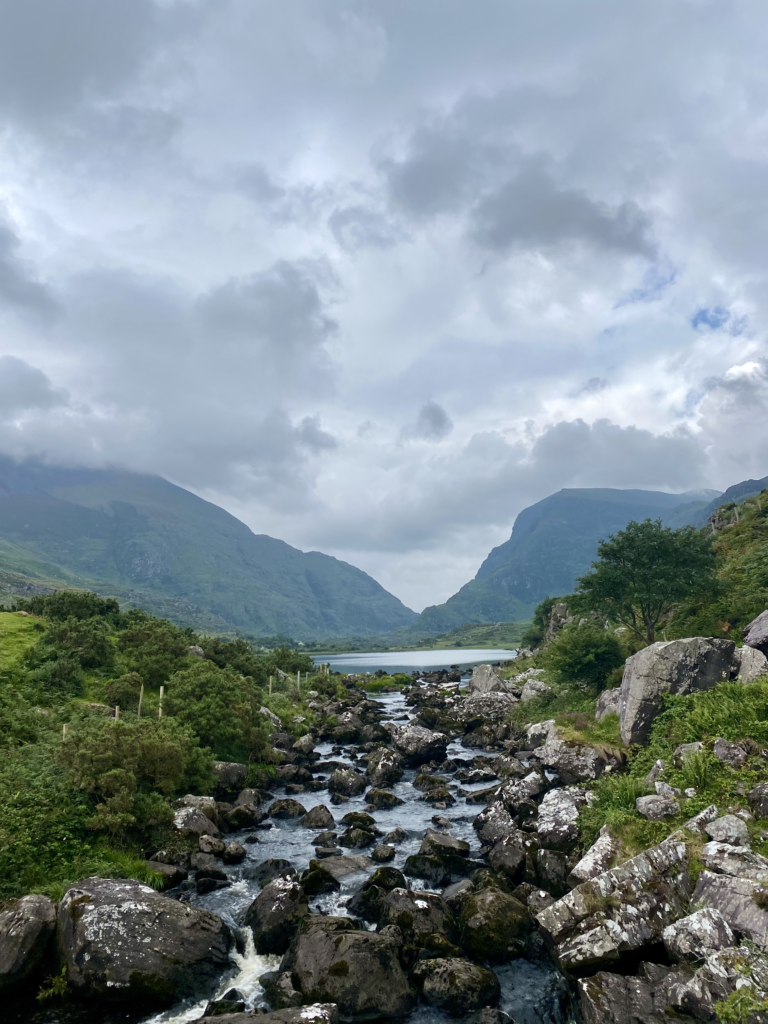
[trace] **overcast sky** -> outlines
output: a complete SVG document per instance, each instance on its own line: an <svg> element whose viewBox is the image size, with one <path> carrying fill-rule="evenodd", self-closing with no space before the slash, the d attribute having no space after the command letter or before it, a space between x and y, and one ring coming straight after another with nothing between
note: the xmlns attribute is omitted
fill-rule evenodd
<svg viewBox="0 0 768 1024"><path fill-rule="evenodd" d="M254 529L358 564L414 609L444 600L472 576L491 547L505 540L520 509L563 487L719 488L768 471L768 6L761 0L130 0L0 0L0 450L13 455L156 472L229 509Z"/></svg>

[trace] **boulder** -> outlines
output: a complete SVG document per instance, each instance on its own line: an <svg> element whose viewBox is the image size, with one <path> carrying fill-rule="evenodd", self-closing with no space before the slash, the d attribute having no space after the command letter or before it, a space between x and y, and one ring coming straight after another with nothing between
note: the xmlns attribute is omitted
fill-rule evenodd
<svg viewBox="0 0 768 1024"><path fill-rule="evenodd" d="M207 835L212 836L220 836L220 831L216 824L199 809L195 807L182 807L174 812L174 827L184 836L191 837L195 836L199 837Z"/></svg>
<svg viewBox="0 0 768 1024"><path fill-rule="evenodd" d="M376 788L371 788L366 795L367 805L371 810L386 810L403 805L404 801L391 792Z"/></svg>
<svg viewBox="0 0 768 1024"><path fill-rule="evenodd" d="M764 948L768 948L768 913L756 900L764 892L759 883L751 879L718 874L708 871L702 871L699 876L693 898L693 903L702 907L708 907L718 910L734 933L741 937L751 940Z"/></svg>
<svg viewBox="0 0 768 1024"><path fill-rule="evenodd" d="M521 834L518 833L496 843L491 850L488 858L491 868L503 877L512 882L520 881L524 871L526 860L526 852Z"/></svg>
<svg viewBox="0 0 768 1024"><path fill-rule="evenodd" d="M339 846L354 849L362 849L375 844L377 836L365 829L357 828L351 828L338 839Z"/></svg>
<svg viewBox="0 0 768 1024"><path fill-rule="evenodd" d="M222 856L225 864L233 865L241 863L245 860L246 854L246 850L242 845L236 842L231 842L225 848Z"/></svg>
<svg viewBox="0 0 768 1024"><path fill-rule="evenodd" d="M214 774L218 789L225 793L236 792L242 789L245 784L247 773L247 765L235 762L214 761Z"/></svg>
<svg viewBox="0 0 768 1024"><path fill-rule="evenodd" d="M278 730L282 728L282 724L278 716L264 706L260 706L259 713L266 718Z"/></svg>
<svg viewBox="0 0 768 1024"><path fill-rule="evenodd" d="M366 880L347 905L348 914L360 917L365 920L377 923L380 917L380 902L384 894L397 888L406 889L406 881L402 872L392 867L381 867L375 871L371 877Z"/></svg>
<svg viewBox="0 0 768 1024"><path fill-rule="evenodd" d="M268 816L280 819L291 819L303 817L307 812L305 807L293 798L283 798L275 801L268 807Z"/></svg>
<svg viewBox="0 0 768 1024"><path fill-rule="evenodd" d="M597 699L595 715L596 720L600 721L609 714L619 714L621 687L614 688L602 691Z"/></svg>
<svg viewBox="0 0 768 1024"><path fill-rule="evenodd" d="M317 1003L303 1007L299 1001L295 1007L289 1007L269 1012L261 1012L257 1014L258 1024L339 1024L339 1017L338 1008L335 1004L327 1003L323 1004ZM222 1015L217 1015L217 1024L253 1024L256 1018L253 1012Z"/></svg>
<svg viewBox="0 0 768 1024"><path fill-rule="evenodd" d="M551 719L529 725L526 729L526 748L531 750L546 744L557 739L557 731L555 720Z"/></svg>
<svg viewBox="0 0 768 1024"><path fill-rule="evenodd" d="M536 849L533 858L535 877L538 885L551 894L556 897L562 896L568 890L567 877L569 873L569 857L564 851L545 849Z"/></svg>
<svg viewBox="0 0 768 1024"><path fill-rule="evenodd" d="M478 837L483 844L492 844L515 835L517 831L517 827L511 814L501 802L494 802L478 814L472 825L478 833Z"/></svg>
<svg viewBox="0 0 768 1024"><path fill-rule="evenodd" d="M586 791L574 788L553 789L546 793L539 807L537 829L540 845L548 849L559 850L567 849L575 843L579 835L578 818L580 810L586 801Z"/></svg>
<svg viewBox="0 0 768 1024"><path fill-rule="evenodd" d="M409 724L395 730L393 734L393 741L396 748L402 755L406 764L410 766L417 766L433 760L441 762L446 758L447 740L445 735L430 730L418 725Z"/></svg>
<svg viewBox="0 0 768 1024"><path fill-rule="evenodd" d="M553 947L557 962L564 971L582 974L618 960L625 954L659 942L665 927L684 915L690 891L687 850L682 834L678 832L658 845L580 885L537 916L539 926Z"/></svg>
<svg viewBox="0 0 768 1024"><path fill-rule="evenodd" d="M456 711L455 718L461 724L465 731L475 729L487 723L498 723L504 720L513 706L517 703L517 698L510 693L500 692L470 694Z"/></svg>
<svg viewBox="0 0 768 1024"><path fill-rule="evenodd" d="M496 797L496 801L504 806L510 814L517 814L520 805L544 792L548 785L546 778L539 772L533 771L521 779L512 779L501 786Z"/></svg>
<svg viewBox="0 0 768 1024"><path fill-rule="evenodd" d="M195 995L207 987L227 968L232 937L229 929L218 916L204 909L168 898L134 880L88 878L67 892L60 905L58 919L58 944L61 957L67 968L69 984L80 993L120 1002L164 1006Z"/></svg>
<svg viewBox="0 0 768 1024"><path fill-rule="evenodd" d="M611 836L608 825L604 825L601 829L597 840L571 870L568 881L574 887L593 878L607 870L612 860L619 855L621 848L619 842Z"/></svg>
<svg viewBox="0 0 768 1024"><path fill-rule="evenodd" d="M401 779L404 772L403 759L399 753L388 748L381 748L373 751L368 760L368 776L373 787L385 787L392 786Z"/></svg>
<svg viewBox="0 0 768 1024"><path fill-rule="evenodd" d="M214 797L210 796L201 796L188 794L176 800L173 807L178 808L190 807L196 808L204 813L211 821L215 821L218 815L217 807L217 803Z"/></svg>
<svg viewBox="0 0 768 1024"><path fill-rule="evenodd" d="M668 817L673 817L680 812L680 804L674 799L656 794L637 798L635 803L637 811L641 816L651 821L658 821Z"/></svg>
<svg viewBox="0 0 768 1024"><path fill-rule="evenodd" d="M463 859L469 857L470 849L469 843L444 833L428 828L420 848L419 853L443 858L452 859L456 857Z"/></svg>
<svg viewBox="0 0 768 1024"><path fill-rule="evenodd" d="M420 961L413 972L412 977L421 990L424 1000L431 1005L444 1009L453 1016L459 1016L498 1002L500 995L500 984L494 972L459 958L438 958Z"/></svg>
<svg viewBox="0 0 768 1024"><path fill-rule="evenodd" d="M420 945L430 934L451 932L453 925L453 916L442 897L430 892L420 891L416 892L400 887L393 889L381 897L379 904L379 926L396 925L401 931L406 943Z"/></svg>
<svg viewBox="0 0 768 1024"><path fill-rule="evenodd" d="M248 828L263 821L268 816L266 812L260 811L252 804L236 804L232 809L224 814L223 822L226 829L233 831L239 831L243 829Z"/></svg>
<svg viewBox="0 0 768 1024"><path fill-rule="evenodd" d="M346 918L316 916L305 920L281 966L281 971L289 971L294 985L301 994L305 1003L322 1002L336 1004L341 1020L353 1022L386 1017L404 1017L413 1007L417 998L401 967L398 954L404 938L398 928L387 928L378 933L356 930L352 921Z"/></svg>
<svg viewBox="0 0 768 1024"><path fill-rule="evenodd" d="M171 864L150 860L145 861L146 867L163 877L160 888L164 890L174 888L189 877L186 869L177 864Z"/></svg>
<svg viewBox="0 0 768 1024"><path fill-rule="evenodd" d="M350 875L364 870L369 867L371 863L371 859L366 855L358 854L359 855L337 856L333 856L324 858L323 863L324 868L328 871L338 880Z"/></svg>
<svg viewBox="0 0 768 1024"><path fill-rule="evenodd" d="M748 647L756 649L766 655L768 655L768 610L765 610L748 624L743 631L744 642Z"/></svg>
<svg viewBox="0 0 768 1024"><path fill-rule="evenodd" d="M5 994L25 984L38 972L44 968L56 928L56 906L49 898L41 895L29 895L21 898L11 908L0 913L0 993Z"/></svg>
<svg viewBox="0 0 768 1024"><path fill-rule="evenodd" d="M337 891L340 889L340 883L325 867L321 861L312 858L309 863L309 868L301 877L301 887L308 896L314 896L325 893Z"/></svg>
<svg viewBox="0 0 768 1024"><path fill-rule="evenodd" d="M710 689L721 681L730 677L731 661L736 646L731 640L696 637L652 644L627 659L622 680L619 709L622 740L627 744L644 743L661 706L661 698L664 693L683 694Z"/></svg>
<svg viewBox="0 0 768 1024"><path fill-rule="evenodd" d="M667 926L661 935L667 952L672 960L702 960L711 954L735 945L735 939L732 931L719 911L711 908L707 908L697 911Z"/></svg>
<svg viewBox="0 0 768 1024"><path fill-rule="evenodd" d="M263 887L276 878L280 878L296 876L297 872L289 860L278 858L270 858L253 867L247 867L243 872L243 878L254 881L260 886Z"/></svg>
<svg viewBox="0 0 768 1024"><path fill-rule="evenodd" d="M507 681L500 676L492 665L488 664L484 664L474 667L468 686L468 692L471 694L478 693L505 692L507 688Z"/></svg>
<svg viewBox="0 0 768 1024"><path fill-rule="evenodd" d="M740 818L730 813L714 820L704 826L704 831L710 839L720 843L728 844L734 846L750 846L749 832L746 823Z"/></svg>
<svg viewBox="0 0 768 1024"><path fill-rule="evenodd" d="M716 873L754 880L768 885L768 859L744 846L737 846L716 841L712 841L702 846L701 859L707 869Z"/></svg>
<svg viewBox="0 0 768 1024"><path fill-rule="evenodd" d="M220 856L224 853L225 845L224 841L217 837L205 834L200 836L198 844L198 848L201 853L208 854L215 856Z"/></svg>
<svg viewBox="0 0 768 1024"><path fill-rule="evenodd" d="M674 750L673 759L676 766L681 767L691 758L700 754L705 750L703 742L697 741L681 744Z"/></svg>
<svg viewBox="0 0 768 1024"><path fill-rule="evenodd" d="M395 847L385 844L379 843L370 852L371 859L376 863L386 863L394 859L396 852Z"/></svg>
<svg viewBox="0 0 768 1024"><path fill-rule="evenodd" d="M335 769L328 780L328 790L334 795L346 797L350 797L361 794L366 788L366 780L364 776L358 773L352 768Z"/></svg>
<svg viewBox="0 0 768 1024"><path fill-rule="evenodd" d="M749 646L735 649L733 659L733 668L739 681L745 684L751 683L762 677L768 675L768 659L763 651Z"/></svg>
<svg viewBox="0 0 768 1024"><path fill-rule="evenodd" d="M311 829L333 829L335 825L335 821L331 812L325 804L320 804L307 811L299 820L299 825Z"/></svg>
<svg viewBox="0 0 768 1024"><path fill-rule="evenodd" d="M306 756L313 753L315 745L315 741L311 734L308 733L301 737L292 745L292 749Z"/></svg>
<svg viewBox="0 0 768 1024"><path fill-rule="evenodd" d="M684 823L683 827L688 830L693 832L702 833L706 824L717 818L719 813L716 805L712 804L703 810Z"/></svg>
<svg viewBox="0 0 768 1024"><path fill-rule="evenodd" d="M540 680L533 678L529 678L523 686L520 700L525 703L552 691L552 687Z"/></svg>
<svg viewBox="0 0 768 1024"><path fill-rule="evenodd" d="M738 768L742 766L746 763L748 757L747 752L741 744L733 743L722 738L717 738L713 746L713 752L715 757L734 768Z"/></svg>
<svg viewBox="0 0 768 1024"><path fill-rule="evenodd" d="M768 781L757 785L746 795L753 814L758 818L768 818Z"/></svg>
<svg viewBox="0 0 768 1024"><path fill-rule="evenodd" d="M458 925L461 945L474 959L495 962L504 962L523 954L531 928L531 919L527 908L515 898L495 887L491 886L480 891L471 891L462 899Z"/></svg>
<svg viewBox="0 0 768 1024"><path fill-rule="evenodd" d="M251 928L257 953L262 954L285 953L301 921L309 912L306 892L295 878L275 878L265 886L247 910L244 919L244 925Z"/></svg>

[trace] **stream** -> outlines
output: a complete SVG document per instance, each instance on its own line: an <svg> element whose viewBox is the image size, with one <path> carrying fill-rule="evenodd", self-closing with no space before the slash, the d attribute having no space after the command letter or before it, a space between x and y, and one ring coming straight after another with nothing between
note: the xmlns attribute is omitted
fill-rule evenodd
<svg viewBox="0 0 768 1024"><path fill-rule="evenodd" d="M231 954L231 970L222 976L218 989L210 998L218 998L234 987L244 996L247 1009L267 1008L258 979L261 975L276 968L282 957L256 955L250 931L240 927L243 914L261 890L257 883L244 877L249 869L269 858L284 858L301 872L315 856L313 840L318 830L307 829L290 820L274 820L271 828L230 834L226 839L242 843L248 853L243 863L225 868L232 885L201 896L191 889L183 898L214 912L239 931L244 941L244 952ZM511 1016L515 1024L574 1024L576 1020L571 989L551 962L518 959L495 968L502 989L500 1008ZM183 1024L200 1019L208 1001L176 1005L168 1011L149 1016L73 999L60 1004L38 1005L10 1018L16 1024L105 1024L124 1020L136 1024ZM409 769L399 783L388 788L405 802L401 807L373 812L378 827L385 833L400 826L409 837L398 846L392 865L401 869L407 857L417 852L436 812L412 785L417 770ZM368 869L344 877L339 891L319 896L310 901L311 911L334 915L347 915L346 902L378 865L374 863ZM479 845L472 823L480 808L460 800L452 807L438 813L451 822L450 834L471 844L471 857L479 855ZM337 820L350 811L364 811L367 800L362 794L334 808L326 790L315 793L306 792L297 797L308 810L319 804L328 804ZM388 720L402 725L414 717L402 694L396 693L378 697ZM432 1007L420 1004L408 1019L409 1024L442 1024L452 1019ZM358 764L353 750L322 743L314 748L321 758ZM447 757L472 760L478 751L465 748L459 740L449 744ZM461 785L466 792L487 788L488 782ZM427 888L426 883L409 878L411 889ZM259 842L246 842L246 837L256 834Z"/></svg>

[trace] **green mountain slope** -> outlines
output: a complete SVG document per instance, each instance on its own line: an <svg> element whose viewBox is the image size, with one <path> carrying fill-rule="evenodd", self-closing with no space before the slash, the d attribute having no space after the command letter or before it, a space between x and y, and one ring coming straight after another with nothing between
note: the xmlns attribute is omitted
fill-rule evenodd
<svg viewBox="0 0 768 1024"><path fill-rule="evenodd" d="M112 470L61 469L34 462L19 464L0 456L0 566L2 570L108 593L180 622L215 631L238 630L258 635L287 634L297 639L356 634L377 634L410 624L416 615L363 571L320 552L305 553L267 535L257 535L228 512L161 478Z"/></svg>
<svg viewBox="0 0 768 1024"><path fill-rule="evenodd" d="M600 540L624 527L633 519L657 518L670 519L678 507L684 506L688 515L704 509L717 492L711 491L680 494L638 490L605 489L564 489L523 510L516 519L510 539L491 551L474 578L444 604L425 609L411 629L449 630L468 622L518 621L530 618L535 607L544 597L570 593L577 578L589 569Z"/></svg>

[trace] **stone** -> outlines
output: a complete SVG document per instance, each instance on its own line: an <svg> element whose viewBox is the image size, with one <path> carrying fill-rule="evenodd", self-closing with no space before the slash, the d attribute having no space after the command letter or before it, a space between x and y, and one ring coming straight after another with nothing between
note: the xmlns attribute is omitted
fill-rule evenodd
<svg viewBox="0 0 768 1024"><path fill-rule="evenodd" d="M576 841L579 835L578 820L580 808L584 805L586 798L584 790L571 788L552 790L546 793L539 807L537 829L540 845L548 849L561 850L571 847Z"/></svg>
<svg viewBox="0 0 768 1024"><path fill-rule="evenodd" d="M666 764L662 759L657 759L651 769L646 776L645 780L646 784L649 788L655 787L656 782L657 782L666 769Z"/></svg>
<svg viewBox="0 0 768 1024"><path fill-rule="evenodd" d="M533 678L529 678L525 683L522 689L520 700L524 703L551 692L552 687L540 680Z"/></svg>
<svg viewBox="0 0 768 1024"><path fill-rule="evenodd" d="M296 740L292 746L292 749L304 755L309 755L313 753L315 746L315 741L311 734L308 733Z"/></svg>
<svg viewBox="0 0 768 1024"><path fill-rule="evenodd" d="M488 1006L483 1008L475 1013L467 1019L466 1024L515 1024L511 1017L506 1013L495 1007Z"/></svg>
<svg viewBox="0 0 768 1024"><path fill-rule="evenodd" d="M522 779L514 779L505 783L500 787L496 799L501 804L512 814L516 814L521 804L540 795L548 786L547 780L540 772L532 771Z"/></svg>
<svg viewBox="0 0 768 1024"><path fill-rule="evenodd" d="M205 654L204 649L197 645L190 645L187 649L187 653L192 656L202 659L205 659Z"/></svg>
<svg viewBox="0 0 768 1024"><path fill-rule="evenodd" d="M451 932L453 925L453 916L442 897L434 893L423 891L418 891L397 887L384 894L380 900L379 925L380 929L388 924L395 925L402 931L405 942L420 945L430 934Z"/></svg>
<svg viewBox="0 0 768 1024"><path fill-rule="evenodd" d="M386 810L403 805L404 801L394 794L382 789L371 788L366 795L367 805L373 810Z"/></svg>
<svg viewBox="0 0 768 1024"><path fill-rule="evenodd" d="M368 760L368 776L373 787L385 787L392 786L402 778L404 771L402 755L388 748L381 748L373 751Z"/></svg>
<svg viewBox="0 0 768 1024"><path fill-rule="evenodd" d="M191 837L195 836L199 837L207 835L212 836L219 836L220 832L216 824L199 809L195 807L182 807L174 812L174 826L182 835Z"/></svg>
<svg viewBox="0 0 768 1024"><path fill-rule="evenodd" d="M221 856L225 848L225 843L220 838L206 834L200 836L198 844L199 852L216 856Z"/></svg>
<svg viewBox="0 0 768 1024"><path fill-rule="evenodd" d="M445 833L428 828L418 853L432 856L454 858L452 857L468 858L470 851L469 843L451 836Z"/></svg>
<svg viewBox="0 0 768 1024"><path fill-rule="evenodd" d="M526 853L522 838L519 834L509 837L496 843L489 854L489 863L492 869L505 878L512 882L517 882L522 878L526 861Z"/></svg>
<svg viewBox="0 0 768 1024"><path fill-rule="evenodd" d="M376 838L374 834L365 829L357 828L352 828L339 838L338 842L340 846L355 849L362 849L375 844Z"/></svg>
<svg viewBox="0 0 768 1024"><path fill-rule="evenodd" d="M357 873L364 870L370 866L371 860L368 856L360 854L359 855L335 856L324 858L323 863L324 868L330 872L336 879L340 880L349 875Z"/></svg>
<svg viewBox="0 0 768 1024"><path fill-rule="evenodd" d="M534 871L537 884L554 896L561 896L568 890L567 879L569 871L569 862L568 855L563 851L544 849L537 849L534 855Z"/></svg>
<svg viewBox="0 0 768 1024"><path fill-rule="evenodd" d="M337 891L340 889L340 882L324 865L320 860L312 859L309 863L308 870L302 874L300 882L302 888L308 896L314 896L325 893Z"/></svg>
<svg viewBox="0 0 768 1024"><path fill-rule="evenodd" d="M271 724L278 730L282 728L282 724L278 716L264 706L259 707L259 713L270 721Z"/></svg>
<svg viewBox="0 0 768 1024"><path fill-rule="evenodd" d="M685 694L710 689L721 681L730 677L731 661L735 647L733 641L716 638L695 637L686 639L653 643L626 660L622 681L619 712L620 716L622 741L628 745L642 743L648 738L653 722L660 711L662 695L666 693Z"/></svg>
<svg viewBox="0 0 768 1024"><path fill-rule="evenodd" d="M243 829L252 827L257 824L261 823L268 816L266 812L259 811L253 804L239 804L224 814L224 824L226 828L232 831L239 831Z"/></svg>
<svg viewBox="0 0 768 1024"><path fill-rule="evenodd" d="M380 902L384 894L395 889L407 889L406 880L402 872L387 865L376 870L362 885L357 891L346 907L349 913L373 922L378 923L380 916Z"/></svg>
<svg viewBox="0 0 768 1024"><path fill-rule="evenodd" d="M500 889L491 886L480 891L471 891L462 899L458 926L461 945L474 959L499 963L521 955L524 951L527 939L531 929L531 919L527 908L517 900Z"/></svg>
<svg viewBox="0 0 768 1024"><path fill-rule="evenodd" d="M702 847L701 859L707 869L718 873L732 876L752 879L768 885L768 859L744 846L737 846L713 840Z"/></svg>
<svg viewBox="0 0 768 1024"><path fill-rule="evenodd" d="M507 681L502 678L490 664L485 664L474 667L468 686L468 693L472 694L477 693L505 692L507 685Z"/></svg>
<svg viewBox="0 0 768 1024"><path fill-rule="evenodd" d="M26 984L46 966L56 928L56 906L48 897L40 895L29 895L21 898L10 908L0 913L0 993L5 994L17 989Z"/></svg>
<svg viewBox="0 0 768 1024"><path fill-rule="evenodd" d="M597 840L571 870L568 881L574 887L593 878L607 870L612 860L618 856L621 851L620 843L610 834L609 825L604 825L601 829Z"/></svg>
<svg viewBox="0 0 768 1024"><path fill-rule="evenodd" d="M741 767L746 763L748 755L746 751L742 745L730 742L722 738L717 738L713 746L713 752L715 757L735 768Z"/></svg>
<svg viewBox="0 0 768 1024"><path fill-rule="evenodd" d="M545 745L534 750L533 754L540 764L557 772L565 783L585 782L598 779L605 769L607 762L601 753L591 746L578 744L558 739L548 741Z"/></svg>
<svg viewBox="0 0 768 1024"><path fill-rule="evenodd" d="M396 852L395 847L387 844L377 844L371 851L371 857L374 862L379 863L386 863L394 859Z"/></svg>
<svg viewBox="0 0 768 1024"><path fill-rule="evenodd" d="M735 846L749 846L750 842L748 829L746 824L742 819L731 814L727 814L714 820L704 826L704 831L711 840Z"/></svg>
<svg viewBox="0 0 768 1024"><path fill-rule="evenodd" d="M335 821L331 812L325 804L320 804L307 811L299 820L299 825L311 829L332 829L335 825Z"/></svg>
<svg viewBox="0 0 768 1024"><path fill-rule="evenodd" d="M494 802L477 815L472 825L478 833L478 837L483 844L492 844L516 834L518 829L512 816L502 802Z"/></svg>
<svg viewBox="0 0 768 1024"><path fill-rule="evenodd" d="M498 1002L500 995L500 984L494 972L461 958L438 958L420 961L411 975L420 988L425 1001L431 1005L446 1010L453 1016L461 1015Z"/></svg>
<svg viewBox="0 0 768 1024"><path fill-rule="evenodd" d="M243 872L243 878L254 881L263 888L270 882L277 878L296 876L296 870L288 860L277 858L270 858L253 867L247 867Z"/></svg>
<svg viewBox="0 0 768 1024"><path fill-rule="evenodd" d="M735 945L735 939L732 931L719 911L711 908L707 908L697 911L667 926L661 935L666 949L672 960L702 960L712 953Z"/></svg>
<svg viewBox="0 0 768 1024"><path fill-rule="evenodd" d="M301 997L299 993L299 1002L293 1007L287 1007L270 1012L261 1012L257 1014L258 1024L339 1024L339 1014L337 1004L325 1003L316 1003L306 1006L301 1006ZM255 1017L253 1012L248 1012L222 1016L218 1017L218 1024L254 1024Z"/></svg>
<svg viewBox="0 0 768 1024"><path fill-rule="evenodd" d="M387 844L398 845L407 840L409 835L405 831L405 830L398 826L384 837L383 842Z"/></svg>
<svg viewBox="0 0 768 1024"><path fill-rule="evenodd" d="M174 806L176 809L187 807L196 808L204 813L211 821L215 821L218 815L217 802L213 796L201 796L188 794L175 801Z"/></svg>
<svg viewBox="0 0 768 1024"><path fill-rule="evenodd" d="M531 750L557 739L557 731L554 719L544 721L532 724L526 727L526 748Z"/></svg>
<svg viewBox="0 0 768 1024"><path fill-rule="evenodd" d="M651 821L658 821L668 817L672 817L680 812L680 806L677 800L657 795L651 795L637 798L636 803L636 809L641 816Z"/></svg>
<svg viewBox="0 0 768 1024"><path fill-rule="evenodd" d="M768 947L768 912L755 902L755 896L764 891L758 882L747 878L733 877L702 870L699 876L693 896L693 903L701 907L708 907L718 910L734 933L750 940L764 948Z"/></svg>
<svg viewBox="0 0 768 1024"><path fill-rule="evenodd" d="M366 780L364 776L357 773L353 768L335 769L328 781L328 788L331 793L338 796L350 797L361 794L366 788Z"/></svg>
<svg viewBox="0 0 768 1024"><path fill-rule="evenodd" d="M245 783L247 775L247 765L235 762L215 761L213 767L218 789L224 792L235 792L242 789Z"/></svg>
<svg viewBox="0 0 768 1024"><path fill-rule="evenodd" d="M595 717L596 721L601 721L609 714L619 714L621 688L617 687L612 689L603 690L598 697L596 704Z"/></svg>
<svg viewBox="0 0 768 1024"><path fill-rule="evenodd" d="M757 785L746 795L752 812L756 818L768 818L768 781Z"/></svg>
<svg viewBox="0 0 768 1024"><path fill-rule="evenodd" d="M683 828L693 832L702 833L706 824L714 820L719 814L717 807L715 804L709 806L684 823Z"/></svg>
<svg viewBox="0 0 768 1024"><path fill-rule="evenodd" d="M681 744L675 750L673 756L674 763L680 768L687 762L689 758L699 755L704 751L704 744L700 741L696 741L689 743Z"/></svg>
<svg viewBox="0 0 768 1024"><path fill-rule="evenodd" d="M768 654L768 610L765 610L748 624L744 629L742 634L746 645L752 648L756 649L764 654Z"/></svg>
<svg viewBox="0 0 768 1024"><path fill-rule="evenodd" d="M227 845L223 852L223 860L225 864L233 865L241 863L245 860L246 854L245 848L240 844L236 842L232 842Z"/></svg>
<svg viewBox="0 0 768 1024"><path fill-rule="evenodd" d="M163 896L134 880L89 878L67 891L61 903L58 916L58 944L60 956L66 966L69 985L78 993L124 1003L164 1006L197 995L211 985L228 966L232 935L225 923L210 911Z"/></svg>
<svg viewBox="0 0 768 1024"><path fill-rule="evenodd" d="M624 954L659 943L665 927L685 914L690 891L687 850L682 834L678 832L656 846L578 886L535 917L539 926L553 948L556 960L563 971L582 974L619 960Z"/></svg>
<svg viewBox="0 0 768 1024"><path fill-rule="evenodd" d="M485 724L502 722L517 702L517 698L513 694L502 692L490 692L486 693L472 693L466 698L456 714L457 721L462 725L465 731L476 729Z"/></svg>
<svg viewBox="0 0 768 1024"><path fill-rule="evenodd" d="M734 651L733 663L738 680L744 684L749 684L764 676L768 675L768 660L764 651L750 646L745 646Z"/></svg>
<svg viewBox="0 0 768 1024"><path fill-rule="evenodd" d="M303 817L307 812L306 808L300 803L294 799L290 798L284 798L274 801L268 808L268 816L280 819L291 819Z"/></svg>
<svg viewBox="0 0 768 1024"><path fill-rule="evenodd" d="M188 874L187 870L177 864L171 864L150 860L145 861L146 867L162 876L161 888L165 890L173 888L179 885L188 878Z"/></svg>
<svg viewBox="0 0 768 1024"><path fill-rule="evenodd" d="M270 881L262 890L247 910L244 917L244 925L251 928L257 953L263 954L285 953L301 921L309 912L307 894L296 879L282 877Z"/></svg>
<svg viewBox="0 0 768 1024"><path fill-rule="evenodd" d="M341 1020L354 1022L384 1017L404 1017L415 1006L416 996L401 967L398 954L404 938L398 928L385 928L379 933L356 930L352 921L346 918L316 916L305 920L281 966L281 971L289 971L294 985L301 992L304 1003L324 1001L336 1004Z"/></svg>
<svg viewBox="0 0 768 1024"><path fill-rule="evenodd" d="M657 780L654 785L655 790L657 795L665 798L666 799L674 800L682 796L680 789L672 786L661 780Z"/></svg>
<svg viewBox="0 0 768 1024"><path fill-rule="evenodd" d="M396 748L401 753L406 764L412 767L420 765L432 760L440 762L444 761L446 756L447 742L446 736L414 724L409 724L397 729L393 733L393 741Z"/></svg>

